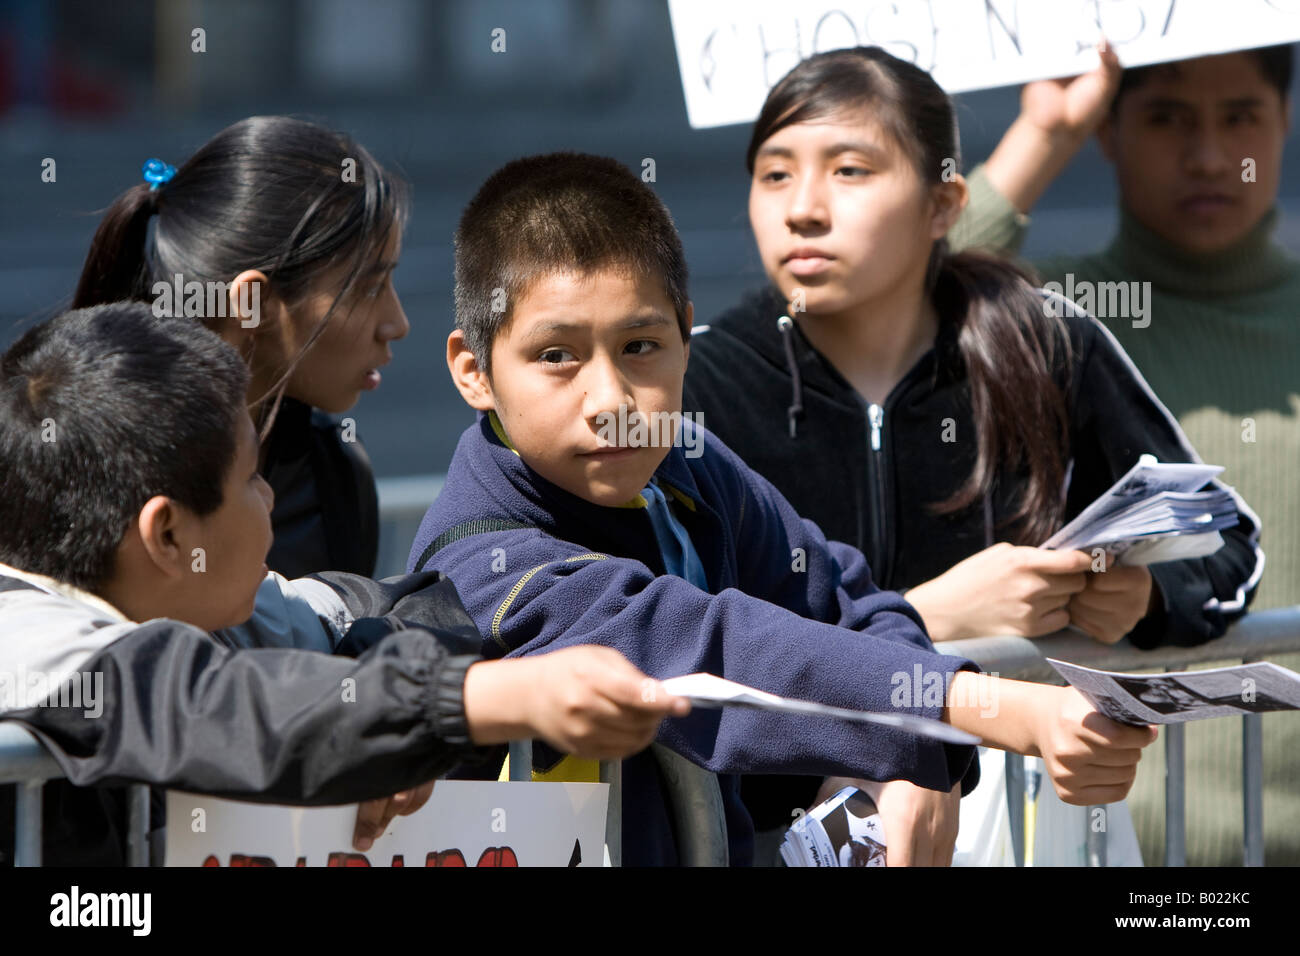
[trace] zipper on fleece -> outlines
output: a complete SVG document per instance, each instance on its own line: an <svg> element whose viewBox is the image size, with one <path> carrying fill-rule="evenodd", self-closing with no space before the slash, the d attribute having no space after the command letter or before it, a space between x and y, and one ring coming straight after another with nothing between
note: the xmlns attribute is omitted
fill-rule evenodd
<svg viewBox="0 0 1300 956"><path fill-rule="evenodd" d="M870 558L872 576L877 586L882 588L889 572L889 557L886 553L884 487L884 456L883 445L884 410L879 404L869 403L866 408L870 432L869 437L870 450L868 473L871 525L872 554Z"/></svg>

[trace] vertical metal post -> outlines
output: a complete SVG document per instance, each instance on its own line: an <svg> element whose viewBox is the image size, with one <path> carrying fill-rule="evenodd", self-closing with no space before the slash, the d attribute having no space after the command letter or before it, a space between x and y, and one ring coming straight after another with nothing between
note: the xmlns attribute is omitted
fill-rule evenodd
<svg viewBox="0 0 1300 956"><path fill-rule="evenodd" d="M621 867L622 858L621 851L622 800L621 795L621 760L600 761L600 782L609 784L609 803L607 811L605 840L611 865L615 867Z"/></svg>
<svg viewBox="0 0 1300 956"><path fill-rule="evenodd" d="M43 807L42 800L44 781L19 781L16 786L15 823L15 867L40 867L42 860Z"/></svg>
<svg viewBox="0 0 1300 956"><path fill-rule="evenodd" d="M1104 867L1108 865L1107 858L1109 827L1108 811L1104 805L1089 805L1086 809L1084 824L1086 828L1085 838L1086 856L1086 862L1088 867ZM1093 822L1097 815L1099 810L1104 827L1099 831L1094 827Z"/></svg>
<svg viewBox="0 0 1300 956"><path fill-rule="evenodd" d="M679 864L683 866L727 867L730 863L728 832L722 794L717 776L661 744L651 744L650 751L658 763L664 784L677 844Z"/></svg>
<svg viewBox="0 0 1300 956"><path fill-rule="evenodd" d="M1025 861L1025 782L1024 757L1008 751L1005 755L1005 778L1006 796L1015 866L1023 868Z"/></svg>
<svg viewBox="0 0 1300 956"><path fill-rule="evenodd" d="M532 769L533 749L531 740L522 740L509 743L509 780L513 782L528 782L532 780Z"/></svg>
<svg viewBox="0 0 1300 956"><path fill-rule="evenodd" d="M150 788L143 784L129 786L127 796L128 808L127 865L133 867L146 867L150 865L149 827L150 819Z"/></svg>
<svg viewBox="0 0 1300 956"><path fill-rule="evenodd" d="M1243 755L1243 812L1244 866L1264 866L1262 760L1262 714L1248 714L1243 717L1242 735Z"/></svg>
<svg viewBox="0 0 1300 956"><path fill-rule="evenodd" d="M1166 776L1165 780L1166 826L1165 865L1171 867L1181 867L1186 865L1185 769L1185 724L1170 724L1163 727L1166 738Z"/></svg>

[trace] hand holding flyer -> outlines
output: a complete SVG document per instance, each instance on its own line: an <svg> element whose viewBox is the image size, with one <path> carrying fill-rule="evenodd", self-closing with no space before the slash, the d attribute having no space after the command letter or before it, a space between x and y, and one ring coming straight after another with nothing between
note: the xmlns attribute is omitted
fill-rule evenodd
<svg viewBox="0 0 1300 956"><path fill-rule="evenodd" d="M828 716L850 721L874 723L895 727L918 735L956 744L978 744L979 738L939 721L904 713L885 714L855 710L777 696L707 673L695 673L661 681L662 685L669 693L690 699L695 706L717 708L725 706L736 706L817 716Z"/></svg>

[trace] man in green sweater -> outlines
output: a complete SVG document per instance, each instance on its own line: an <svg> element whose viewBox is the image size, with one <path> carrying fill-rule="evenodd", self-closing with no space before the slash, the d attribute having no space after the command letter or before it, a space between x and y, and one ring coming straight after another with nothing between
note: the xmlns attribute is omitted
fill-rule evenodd
<svg viewBox="0 0 1300 956"><path fill-rule="evenodd" d="M1288 125L1292 48L1273 47L1126 70L1103 44L1099 68L1074 80L1031 83L1022 92L1022 112L984 165L970 176L971 203L949 237L954 247L982 247L1014 254L1021 246L1032 204L1094 131L1116 173L1121 199L1119 232L1107 249L1085 256L1060 256L1033 263L1047 287L1073 298L1107 324L1205 461L1226 466L1223 476L1258 513L1268 563L1252 609L1300 605L1300 276L1300 264L1272 240L1282 156ZM1188 864L1232 865L1242 863L1241 734L1239 722L1222 720L1189 724L1186 731ZM1266 859L1269 864L1300 864L1300 713L1280 713L1264 720L1264 812ZM1163 758L1144 761L1129 800L1148 864L1163 860ZM1300 670L1300 656L1288 655L1275 662Z"/></svg>

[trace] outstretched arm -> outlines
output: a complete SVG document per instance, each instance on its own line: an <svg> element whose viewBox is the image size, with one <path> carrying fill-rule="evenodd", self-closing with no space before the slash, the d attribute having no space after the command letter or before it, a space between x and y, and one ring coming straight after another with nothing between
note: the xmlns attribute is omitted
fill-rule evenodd
<svg viewBox="0 0 1300 956"><path fill-rule="evenodd" d="M1008 254L1016 253L1023 236L1027 213L1103 122L1119 84L1122 68L1114 51L1104 41L1098 46L1099 67L1076 78L1035 81L1024 86L1021 96L1021 110L989 157L970 177L970 202L947 236L954 249L981 248Z"/></svg>
<svg viewBox="0 0 1300 956"><path fill-rule="evenodd" d="M1113 49L1103 40L1098 49L1100 64L1093 70L1074 78L1036 81L1025 85L1021 95L1021 111L986 162L985 171L991 184L1021 213L1027 213L1103 121L1119 84L1122 68Z"/></svg>

